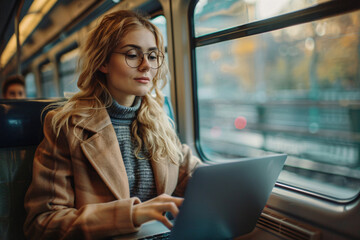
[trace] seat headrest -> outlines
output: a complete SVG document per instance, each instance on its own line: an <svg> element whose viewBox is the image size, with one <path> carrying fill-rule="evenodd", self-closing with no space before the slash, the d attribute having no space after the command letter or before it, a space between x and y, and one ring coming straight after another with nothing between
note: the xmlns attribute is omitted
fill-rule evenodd
<svg viewBox="0 0 360 240"><path fill-rule="evenodd" d="M37 145L39 144L43 137L42 126L42 120L45 115L41 116L42 109L48 105L57 102L66 100L62 98L60 99L48 99L44 100L40 99L28 100L10 100L0 99L0 148L9 147L15 147Z"/></svg>

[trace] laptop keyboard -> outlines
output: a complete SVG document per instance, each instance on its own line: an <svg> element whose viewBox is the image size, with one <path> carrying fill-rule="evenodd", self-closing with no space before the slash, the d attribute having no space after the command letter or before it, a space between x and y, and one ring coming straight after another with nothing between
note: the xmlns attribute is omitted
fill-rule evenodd
<svg viewBox="0 0 360 240"><path fill-rule="evenodd" d="M170 239L170 232L164 232L166 233L162 233L146 237L139 239L140 240L155 240L162 239L167 240L165 239Z"/></svg>

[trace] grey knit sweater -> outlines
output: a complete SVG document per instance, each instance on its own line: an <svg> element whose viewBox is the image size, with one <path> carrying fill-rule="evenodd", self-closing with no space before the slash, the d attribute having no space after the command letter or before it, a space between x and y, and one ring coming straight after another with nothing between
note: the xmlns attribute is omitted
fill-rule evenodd
<svg viewBox="0 0 360 240"><path fill-rule="evenodd" d="M131 131L131 123L136 119L137 110L140 108L141 100L140 96L136 98L132 107L126 107L119 104L114 100L111 106L107 110L116 133L127 174L129 182L130 196L133 197L138 197L141 201L145 201L156 196L156 189L152 167L144 148L141 151L139 155L140 159L135 157L134 150L137 145L132 136Z"/></svg>

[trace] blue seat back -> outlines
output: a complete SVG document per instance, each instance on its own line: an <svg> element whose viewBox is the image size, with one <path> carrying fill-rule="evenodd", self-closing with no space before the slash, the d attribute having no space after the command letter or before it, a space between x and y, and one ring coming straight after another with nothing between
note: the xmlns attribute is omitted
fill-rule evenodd
<svg viewBox="0 0 360 240"><path fill-rule="evenodd" d="M164 105L163 107L165 111L171 120L175 121L174 113L171 102L170 98L167 96L165 96L164 99Z"/></svg>
<svg viewBox="0 0 360 240"><path fill-rule="evenodd" d="M23 226L26 214L24 207L24 197L27 189L31 181L32 173L32 167L35 150L43 137L41 118L41 113L44 107L51 103L59 101L60 100L5 100L1 99L0 102L0 239L9 240L18 240L25 239L23 232Z"/></svg>

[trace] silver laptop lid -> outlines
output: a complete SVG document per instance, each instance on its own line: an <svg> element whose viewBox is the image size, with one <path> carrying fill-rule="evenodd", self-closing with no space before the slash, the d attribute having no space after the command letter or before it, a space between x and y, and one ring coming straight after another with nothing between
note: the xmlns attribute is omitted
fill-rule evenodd
<svg viewBox="0 0 360 240"><path fill-rule="evenodd" d="M269 197L277 179L282 169L287 156L284 154L276 155L235 160L218 164L199 167L194 173L188 184L185 194L185 199L181 207L170 236L173 240L182 239L228 239L248 233L253 230L260 215Z"/></svg>

